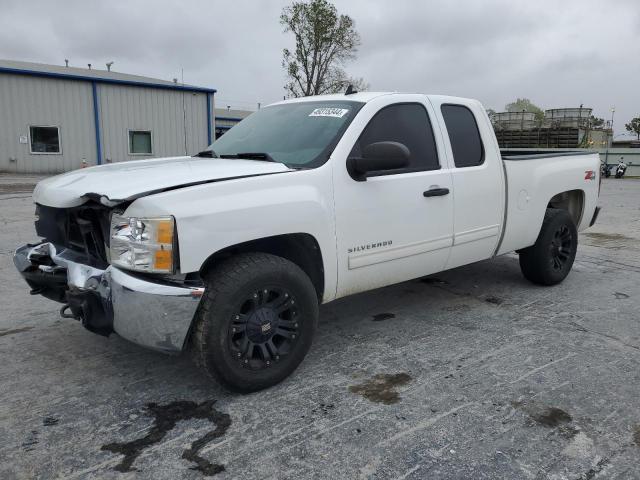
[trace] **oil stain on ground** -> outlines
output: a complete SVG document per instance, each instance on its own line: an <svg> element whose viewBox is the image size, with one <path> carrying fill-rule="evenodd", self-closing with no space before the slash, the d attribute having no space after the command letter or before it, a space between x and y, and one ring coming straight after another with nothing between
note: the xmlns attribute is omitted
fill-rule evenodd
<svg viewBox="0 0 640 480"><path fill-rule="evenodd" d="M353 393L361 395L370 401L387 405L397 403L400 399L399 393L395 389L410 382L412 378L409 374L403 372L395 374L377 374L372 378L361 384L350 386L349 391Z"/></svg>
<svg viewBox="0 0 640 480"><path fill-rule="evenodd" d="M572 421L572 417L564 410L554 407L548 407L539 412L530 412L529 414L532 419L543 426L550 427L556 427L564 423L568 423Z"/></svg>
<svg viewBox="0 0 640 480"><path fill-rule="evenodd" d="M318 407L313 409L311 412L314 413L320 412L326 415L330 413L330 411L334 408L334 404L328 404L320 403Z"/></svg>
<svg viewBox="0 0 640 480"><path fill-rule="evenodd" d="M391 313L381 313L372 316L373 321L382 321L395 318L395 314Z"/></svg>
<svg viewBox="0 0 640 480"><path fill-rule="evenodd" d="M59 419L55 417L49 416L44 418L43 419L43 426L53 426L58 424L59 423Z"/></svg>
<svg viewBox="0 0 640 480"><path fill-rule="evenodd" d="M33 329L35 327L23 327L21 328L12 329L6 330L0 330L0 337L19 333L28 331Z"/></svg>
<svg viewBox="0 0 640 480"><path fill-rule="evenodd" d="M485 302L497 305L501 305L503 303L503 299L500 298L495 296L488 296L485 298Z"/></svg>
<svg viewBox="0 0 640 480"><path fill-rule="evenodd" d="M449 312L457 312L455 313L463 312L467 312L471 310L472 308L470 305L466 304L459 304L457 305L447 305L441 308L441 310Z"/></svg>
<svg viewBox="0 0 640 480"><path fill-rule="evenodd" d="M216 400L210 400L199 403L181 400L164 405L159 405L155 403L149 403L146 407L148 412L154 416L154 425L147 435L129 442L116 442L101 446L101 450L104 450L125 455L122 460L114 469L121 472L128 472L137 470L131 466L144 449L161 442L168 432L176 426L177 422L192 419L200 419L207 420L216 426L215 428L193 442L190 447L183 452L182 457L196 464L190 468L201 472L208 477L226 470L224 466L219 464L213 464L199 455L200 450L209 442L224 435L231 424L230 415L219 412L213 406Z"/></svg>
<svg viewBox="0 0 640 480"><path fill-rule="evenodd" d="M550 428L558 427L564 424L570 423L573 419L569 413L557 407L540 407L533 405L527 405L522 402L512 402L512 406L521 409L527 413L532 420L541 425Z"/></svg>
<svg viewBox="0 0 640 480"><path fill-rule="evenodd" d="M39 442L38 438L39 432L36 430L31 430L30 433L25 440L21 445L25 451L32 451Z"/></svg>

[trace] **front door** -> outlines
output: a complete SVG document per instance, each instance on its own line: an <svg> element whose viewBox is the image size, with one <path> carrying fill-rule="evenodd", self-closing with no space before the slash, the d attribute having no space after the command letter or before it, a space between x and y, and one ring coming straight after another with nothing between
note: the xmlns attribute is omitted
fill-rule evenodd
<svg viewBox="0 0 640 480"><path fill-rule="evenodd" d="M365 120L353 124L352 138L356 139L349 155L358 156L365 146L375 142L392 141L404 144L410 151L410 164L404 169L375 172L364 181L359 182L350 177L345 165L334 161L335 206L338 256L338 282L337 297L391 284L444 270L453 240L453 202L452 181L440 135L434 135L431 118L434 118L431 106L423 95L393 95L394 103L385 105L384 100L372 101L361 110L359 117Z"/></svg>
<svg viewBox="0 0 640 480"><path fill-rule="evenodd" d="M454 104L449 98L431 97L433 106L442 126L445 131L445 148L450 153L446 156L453 160L452 173L454 191L454 242L446 269L453 268L489 258L493 255L497 247L503 222L504 208L504 192L502 164L498 149L492 144L484 145L483 139L494 139L494 134L487 116L478 101L458 99Z"/></svg>

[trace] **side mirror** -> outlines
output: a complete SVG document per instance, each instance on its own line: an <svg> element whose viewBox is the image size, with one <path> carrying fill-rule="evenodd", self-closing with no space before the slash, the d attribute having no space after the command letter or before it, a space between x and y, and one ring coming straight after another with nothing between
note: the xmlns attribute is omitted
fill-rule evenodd
<svg viewBox="0 0 640 480"><path fill-rule="evenodd" d="M399 169L409 165L410 151L404 144L398 142L388 141L371 143L363 148L362 157L349 157L347 160L347 169L351 177L357 181L365 181L369 172Z"/></svg>

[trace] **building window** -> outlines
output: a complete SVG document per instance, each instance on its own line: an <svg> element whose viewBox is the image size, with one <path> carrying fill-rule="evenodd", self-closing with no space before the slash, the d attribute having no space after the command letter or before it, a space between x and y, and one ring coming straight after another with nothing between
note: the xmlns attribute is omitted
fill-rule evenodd
<svg viewBox="0 0 640 480"><path fill-rule="evenodd" d="M135 130L137 131L129 130L129 154L134 155L147 155L152 154L152 140L151 131L147 131Z"/></svg>
<svg viewBox="0 0 640 480"><path fill-rule="evenodd" d="M61 149L59 127L55 126L29 126L30 140L30 150L32 154L61 154Z"/></svg>

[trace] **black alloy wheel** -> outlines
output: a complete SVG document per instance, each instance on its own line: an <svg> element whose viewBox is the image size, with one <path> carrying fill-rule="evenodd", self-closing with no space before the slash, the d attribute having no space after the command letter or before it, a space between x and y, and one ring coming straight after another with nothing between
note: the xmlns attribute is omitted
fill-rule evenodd
<svg viewBox="0 0 640 480"><path fill-rule="evenodd" d="M230 348L233 357L240 361L245 368L256 370L269 368L274 362L278 362L291 351L299 335L299 328L297 306L295 299L288 290L276 287L268 287L252 293L239 306L233 317L228 329Z"/></svg>
<svg viewBox="0 0 640 480"><path fill-rule="evenodd" d="M559 272L563 270L564 267L569 260L571 256L573 241L572 235L567 225L561 225L555 232L550 245L550 254L552 266L554 270Z"/></svg>
<svg viewBox="0 0 640 480"><path fill-rule="evenodd" d="M225 260L205 273L204 278L206 288L197 312L190 341L194 360L211 376L231 390L246 393L263 389L275 385L293 372L303 360L311 346L318 319L318 293L309 277L299 266L284 258L269 253L241 253Z"/></svg>
<svg viewBox="0 0 640 480"><path fill-rule="evenodd" d="M578 233L572 217L568 211L561 209L547 208L540 231L535 244L519 251L519 261L522 273L530 282L542 285L554 285L564 280L571 270L577 252L578 238Z"/></svg>

